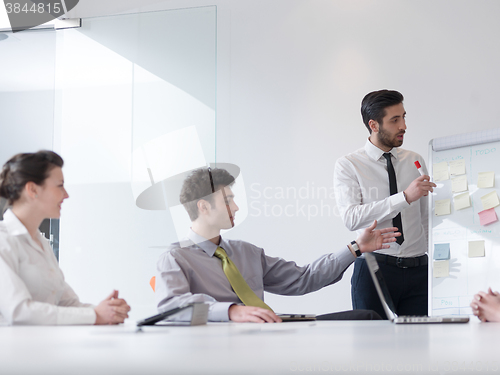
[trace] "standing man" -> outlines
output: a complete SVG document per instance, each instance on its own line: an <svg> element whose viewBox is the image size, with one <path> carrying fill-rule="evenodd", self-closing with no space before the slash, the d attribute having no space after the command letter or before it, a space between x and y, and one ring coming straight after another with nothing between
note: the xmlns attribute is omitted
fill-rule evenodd
<svg viewBox="0 0 500 375"><path fill-rule="evenodd" d="M406 129L404 99L400 92L389 90L382 90L368 93L362 101L361 110L363 121L370 134L364 147L337 160L334 175L334 185L337 203L343 222L349 230L356 230L359 234L376 219L380 228L396 226L402 234L390 247L374 253L380 266L399 315L426 315L428 303L428 259L426 254L428 247L428 218L427 195L436 185L430 181L423 158L415 152L401 149ZM351 284L351 295L354 309L373 309L384 318L385 314L367 268L364 257L356 258ZM425 175L420 176L414 161L419 161Z"/></svg>

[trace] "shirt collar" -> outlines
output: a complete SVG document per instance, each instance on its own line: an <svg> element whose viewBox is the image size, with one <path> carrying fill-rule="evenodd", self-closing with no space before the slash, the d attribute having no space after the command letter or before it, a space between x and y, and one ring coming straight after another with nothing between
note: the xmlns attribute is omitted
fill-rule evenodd
<svg viewBox="0 0 500 375"><path fill-rule="evenodd" d="M219 245L216 245L212 242L194 232L192 229L190 229L187 236L189 240L190 240L196 245L204 251L212 258L216 250L219 246L225 249L227 249L227 247L225 242L221 237Z"/></svg>
<svg viewBox="0 0 500 375"><path fill-rule="evenodd" d="M28 235L29 235L27 230L26 228L17 217L11 210L12 209L9 209L4 213L3 218L3 222L9 234L13 236Z"/></svg>
<svg viewBox="0 0 500 375"><path fill-rule="evenodd" d="M373 144L370 140L371 139L367 139L366 143L364 148L368 156L372 159L376 161L378 161L382 156L385 152ZM397 149L398 148L394 147L388 152L391 153L397 160Z"/></svg>
<svg viewBox="0 0 500 375"><path fill-rule="evenodd" d="M37 236L42 248L33 240L27 229L12 211L9 209L3 214L3 222L5 227L10 235L15 236L25 236L28 242L38 251L42 252L51 250L51 249L46 240L41 233L37 231Z"/></svg>

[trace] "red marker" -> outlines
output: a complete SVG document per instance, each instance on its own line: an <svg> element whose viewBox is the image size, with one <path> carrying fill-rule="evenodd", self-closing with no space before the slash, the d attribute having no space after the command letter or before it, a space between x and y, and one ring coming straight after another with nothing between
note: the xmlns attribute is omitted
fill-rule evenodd
<svg viewBox="0 0 500 375"><path fill-rule="evenodd" d="M419 161L415 161L414 163L421 176L425 175L424 174L424 173L420 164Z"/></svg>

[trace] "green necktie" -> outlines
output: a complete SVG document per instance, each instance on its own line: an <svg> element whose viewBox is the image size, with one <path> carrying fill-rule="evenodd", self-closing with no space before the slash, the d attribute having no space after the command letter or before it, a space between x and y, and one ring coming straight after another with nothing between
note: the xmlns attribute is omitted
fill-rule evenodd
<svg viewBox="0 0 500 375"><path fill-rule="evenodd" d="M230 260L225 251L222 247L218 247L215 252L214 255L222 261L222 267L225 274L233 289L242 302L247 306L254 306L264 308L273 311L270 307L261 300L249 286L234 263Z"/></svg>

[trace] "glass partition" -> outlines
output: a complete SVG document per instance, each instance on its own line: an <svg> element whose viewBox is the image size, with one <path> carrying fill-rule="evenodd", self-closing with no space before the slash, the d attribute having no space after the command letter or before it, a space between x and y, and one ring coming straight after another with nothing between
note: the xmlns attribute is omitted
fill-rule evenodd
<svg viewBox="0 0 500 375"><path fill-rule="evenodd" d="M54 90L56 45L56 31L34 31L30 30L19 33L5 32L0 34L0 100L0 167L13 155L22 152L35 152L41 149L53 149ZM58 248L57 234L58 220L44 220L40 228L41 232L50 240L57 258ZM0 220L2 220L4 211L7 207L7 202L0 197Z"/></svg>
<svg viewBox="0 0 500 375"><path fill-rule="evenodd" d="M60 263L68 281L84 301L100 301L116 287L133 307L131 318L138 319L155 312L154 295L149 282L154 273L157 259L169 243L177 241L179 236L172 220L164 182L184 172L216 161L215 146L216 124L215 108L216 82L216 7L187 9L84 19L81 28L57 32L57 43L54 148L65 158L65 181L70 197L63 206L60 228Z"/></svg>

